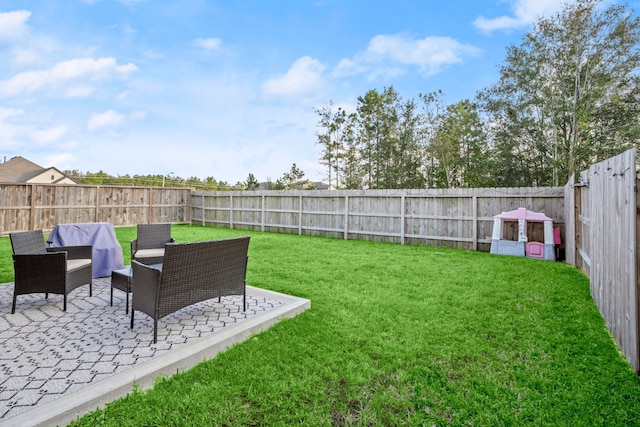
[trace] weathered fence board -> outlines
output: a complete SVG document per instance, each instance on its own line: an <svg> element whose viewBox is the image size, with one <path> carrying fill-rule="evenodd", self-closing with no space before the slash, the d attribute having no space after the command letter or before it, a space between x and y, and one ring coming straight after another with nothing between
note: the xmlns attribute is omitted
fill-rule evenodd
<svg viewBox="0 0 640 427"><path fill-rule="evenodd" d="M439 245L477 250L489 250L494 215L521 207L544 213L553 218L557 226L564 228L564 197L563 188L534 188L391 190L279 191L194 192L192 207L192 222L204 225L215 225L227 227L354 239L364 239L399 243ZM530 231L539 241L543 241L543 228L533 225ZM505 230L505 238L517 237L517 230Z"/></svg>
<svg viewBox="0 0 640 427"><path fill-rule="evenodd" d="M565 188L565 201L567 208L566 232L567 242L567 260L583 270L590 280L590 292L615 340L636 372L640 373L640 321L639 316L640 296L638 292L638 259L637 255L638 239L637 227L638 217L637 179L635 170L636 150L630 150L622 154L591 166L580 174L578 184L573 184L573 176Z"/></svg>
<svg viewBox="0 0 640 427"><path fill-rule="evenodd" d="M0 184L0 234L6 234L13 231L36 229L51 230L56 224L87 222L110 222L116 226L144 223L173 222L190 222L191 206L191 189L184 188L136 187L73 185L6 184Z"/></svg>

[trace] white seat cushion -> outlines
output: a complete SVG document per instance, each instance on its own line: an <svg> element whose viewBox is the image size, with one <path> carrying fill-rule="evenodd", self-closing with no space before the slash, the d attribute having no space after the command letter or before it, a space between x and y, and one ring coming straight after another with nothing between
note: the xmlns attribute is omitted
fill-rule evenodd
<svg viewBox="0 0 640 427"><path fill-rule="evenodd" d="M67 272L71 271L76 270L91 264L92 263L91 259L70 259L72 260L67 260Z"/></svg>
<svg viewBox="0 0 640 427"><path fill-rule="evenodd" d="M135 258L144 258L159 257L163 257L165 252L164 248L155 248L153 249L142 249L135 252Z"/></svg>

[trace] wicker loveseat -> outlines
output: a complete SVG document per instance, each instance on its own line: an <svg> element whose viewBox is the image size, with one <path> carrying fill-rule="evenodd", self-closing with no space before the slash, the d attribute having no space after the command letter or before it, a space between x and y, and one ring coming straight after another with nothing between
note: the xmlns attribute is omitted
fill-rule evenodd
<svg viewBox="0 0 640 427"><path fill-rule="evenodd" d="M201 301L231 295L243 295L243 312L246 308L246 273L249 236L237 238L187 243L170 243L166 245L162 265L148 265L132 260L133 278L133 291L131 317L131 328L134 328L134 312L138 310L152 317L154 322L154 334L153 343L157 342L157 328L158 320L183 308Z"/></svg>

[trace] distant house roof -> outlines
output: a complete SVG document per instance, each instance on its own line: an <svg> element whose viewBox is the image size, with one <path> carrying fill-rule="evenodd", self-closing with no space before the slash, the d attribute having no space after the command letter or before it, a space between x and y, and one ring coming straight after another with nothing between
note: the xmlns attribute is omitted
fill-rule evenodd
<svg viewBox="0 0 640 427"><path fill-rule="evenodd" d="M27 183L40 184L75 184L77 183L55 167L44 168L20 156L16 156L7 161L0 163L0 183L16 183L23 184Z"/></svg>
<svg viewBox="0 0 640 427"><path fill-rule="evenodd" d="M315 189L320 190L332 190L335 188L331 185L320 181L315 181L317 182L312 182L311 184Z"/></svg>

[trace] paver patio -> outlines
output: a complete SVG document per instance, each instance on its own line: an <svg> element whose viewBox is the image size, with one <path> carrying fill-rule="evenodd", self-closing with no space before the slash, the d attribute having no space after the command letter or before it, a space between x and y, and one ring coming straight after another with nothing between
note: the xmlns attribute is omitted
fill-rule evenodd
<svg viewBox="0 0 640 427"><path fill-rule="evenodd" d="M241 311L242 299L238 296L209 300L185 308L159 321L158 342L153 344L153 321L143 313L136 313L135 328L130 330L130 316L125 313L125 293L114 290L114 305L110 306L110 278L99 278L93 280L93 297L88 297L88 286L80 287L69 295L67 312L62 312L62 296L50 295L48 300L41 294L19 296L15 314L11 315L12 284L0 285L0 425L44 425L67 422L131 391L134 382L144 387L151 385L156 375L175 373L177 369L186 369L203 360L286 317L292 317L310 307L310 301L247 286L247 311Z"/></svg>

